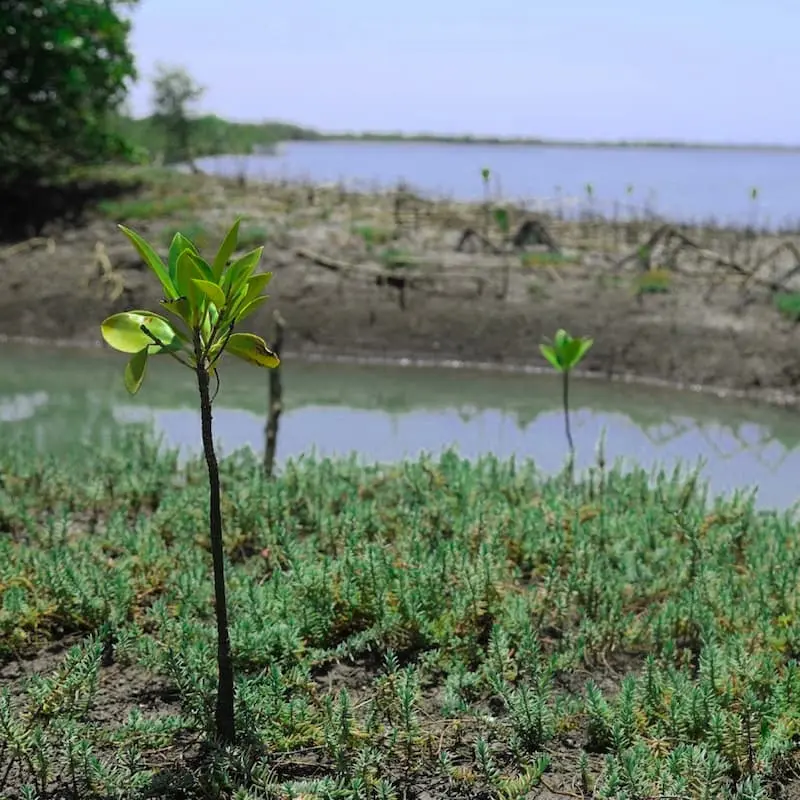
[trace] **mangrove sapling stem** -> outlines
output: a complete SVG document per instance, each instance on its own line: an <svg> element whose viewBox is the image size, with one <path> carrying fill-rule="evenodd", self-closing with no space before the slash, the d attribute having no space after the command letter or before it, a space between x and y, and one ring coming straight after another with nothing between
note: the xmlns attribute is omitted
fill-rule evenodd
<svg viewBox="0 0 800 800"><path fill-rule="evenodd" d="M563 380L562 387L562 393L566 435L570 452L572 458L574 455L574 444L571 432L569 409L569 370L563 370L562 375Z"/></svg>
<svg viewBox="0 0 800 800"><path fill-rule="evenodd" d="M221 507L219 467L214 448L212 422L212 407L209 389L210 383L206 357L200 337L195 335L196 370L201 408L201 423L203 448L208 471L210 511L209 516L217 629L218 690L216 701L215 718L217 735L224 744L233 744L235 740L234 695L234 681L227 613Z"/></svg>
<svg viewBox="0 0 800 800"><path fill-rule="evenodd" d="M210 395L210 378L214 375L217 391L220 385L217 360L226 352L250 364L266 368L275 368L281 363L262 338L252 333L233 332L234 326L255 310L268 296L261 294L273 276L271 272L253 274L264 249L260 247L234 260L240 223L238 218L225 236L211 263L203 259L194 244L179 231L173 236L166 264L146 240L130 229L119 226L157 278L163 290L165 306L191 334L191 339L174 327L168 319L157 313L139 310L112 314L101 323L102 338L113 348L130 356L123 377L125 387L132 396L139 391L144 381L148 359L153 356L168 354L195 372L200 398L203 449L209 478L209 524L213 569L217 639L218 680L215 716L216 738L226 745L235 743L235 688L227 610L219 467L214 448L212 421L212 405L215 398ZM191 353L183 344L192 342ZM177 355L182 352L187 362Z"/></svg>
<svg viewBox="0 0 800 800"><path fill-rule="evenodd" d="M282 411L282 378L280 365L269 372L269 401L268 416L266 426L266 440L264 462L264 468L267 479L272 477L277 446L277 440L279 421ZM275 331L272 346L273 351L279 358L283 343L285 322L277 310L274 315Z"/></svg>

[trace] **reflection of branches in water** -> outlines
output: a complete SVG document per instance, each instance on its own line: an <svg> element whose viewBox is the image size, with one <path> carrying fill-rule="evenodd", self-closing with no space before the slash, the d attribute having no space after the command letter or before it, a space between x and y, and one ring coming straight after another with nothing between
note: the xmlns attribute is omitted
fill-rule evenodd
<svg viewBox="0 0 800 800"><path fill-rule="evenodd" d="M698 427L698 423L690 420L685 420L679 423L675 420L671 420L660 423L656 425L642 426L637 425L647 440L652 444L656 446L662 446L672 441ZM660 433L664 428L668 429L666 432ZM635 425L635 420L631 420Z"/></svg>
<svg viewBox="0 0 800 800"><path fill-rule="evenodd" d="M760 464L770 470L778 469L789 456L791 449L780 444L768 429L758 426L759 436L755 442L747 441L740 433L741 427L724 426L717 423L707 425L696 421L684 419L680 421L674 420L655 426L641 427L642 432L650 443L656 446L662 446L689 432L696 432L700 437L717 456L725 460L733 458L747 452ZM713 428L730 435L738 446L731 451L725 451L718 443L719 436L714 435ZM781 446L781 455L771 463L762 452L774 443ZM660 434L654 432L653 428L661 429L670 428L668 432Z"/></svg>

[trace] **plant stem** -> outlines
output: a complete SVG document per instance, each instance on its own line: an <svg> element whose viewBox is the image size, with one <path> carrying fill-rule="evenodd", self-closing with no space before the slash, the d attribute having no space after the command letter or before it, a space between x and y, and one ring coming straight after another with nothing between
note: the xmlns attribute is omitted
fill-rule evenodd
<svg viewBox="0 0 800 800"><path fill-rule="evenodd" d="M567 440L571 455L574 459L574 445L571 432L569 413L569 369L563 369L563 405L565 420L565 427Z"/></svg>
<svg viewBox="0 0 800 800"><path fill-rule="evenodd" d="M209 388L209 375L201 342L198 335L195 342L195 351L197 362L196 371L201 403L201 417L203 448L208 470L210 499L210 535L213 567L218 646L217 650L218 672L218 687L215 717L217 735L223 743L233 744L235 740L234 695L234 681L227 613L222 530L219 468L214 448L212 426L212 412Z"/></svg>
<svg viewBox="0 0 800 800"><path fill-rule="evenodd" d="M273 474L275 456L276 452L279 421L282 411L282 392L281 367L279 366L269 371L269 406L265 434L266 441L264 461L264 469L267 477L271 478ZM275 332L271 350L279 357L283 342L285 323L280 313L276 311L274 315L275 325Z"/></svg>

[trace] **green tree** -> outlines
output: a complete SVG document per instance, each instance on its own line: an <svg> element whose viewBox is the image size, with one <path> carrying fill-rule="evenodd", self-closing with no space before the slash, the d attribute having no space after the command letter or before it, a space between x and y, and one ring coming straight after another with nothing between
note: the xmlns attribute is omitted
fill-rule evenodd
<svg viewBox="0 0 800 800"><path fill-rule="evenodd" d="M153 83L153 109L152 122L161 129L164 139L164 159L167 163L177 161L192 162L191 140L192 128L191 107L204 93L205 89L199 86L183 68L159 65Z"/></svg>
<svg viewBox="0 0 800 800"><path fill-rule="evenodd" d="M136 77L133 57L129 45L130 22L123 11L136 5L137 0L0 0L0 173L0 182L13 183L50 177L73 165L103 161L126 152L125 143L113 130L113 115L126 95L128 82Z"/></svg>

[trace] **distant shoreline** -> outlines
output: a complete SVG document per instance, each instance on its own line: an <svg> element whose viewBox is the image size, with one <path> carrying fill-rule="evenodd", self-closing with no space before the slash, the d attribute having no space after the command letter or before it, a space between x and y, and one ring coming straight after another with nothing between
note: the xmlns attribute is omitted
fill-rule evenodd
<svg viewBox="0 0 800 800"><path fill-rule="evenodd" d="M313 141L346 141L358 143L409 143L517 146L525 147L588 149L635 149L725 151L753 152L800 153L800 145L729 143L715 143L668 141L631 141L550 139L526 137L454 136L447 135L427 134L377 133L366 132L349 134L321 133L307 138ZM282 141L302 141L301 137Z"/></svg>
<svg viewBox="0 0 800 800"><path fill-rule="evenodd" d="M225 154L243 154L278 144L297 141L326 142L508 146L545 148L710 151L778 153L800 153L800 144L731 143L631 140L585 140L520 137L453 135L427 133L407 134L400 132L327 132L279 121L267 121L259 123L225 120L213 114L194 118L191 122L196 157ZM135 119L119 117L119 128L132 142L153 152L162 151L164 143L149 117Z"/></svg>

